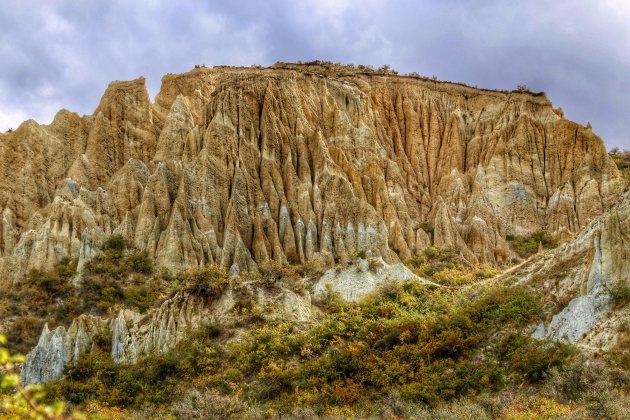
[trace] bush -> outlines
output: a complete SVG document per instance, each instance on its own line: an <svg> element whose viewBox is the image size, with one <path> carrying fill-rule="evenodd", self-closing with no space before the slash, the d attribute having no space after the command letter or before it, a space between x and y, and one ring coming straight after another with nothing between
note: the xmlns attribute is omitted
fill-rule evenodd
<svg viewBox="0 0 630 420"><path fill-rule="evenodd" d="M203 297L207 299L218 297L225 290L228 285L228 273L215 266L211 265L200 268L191 269L177 276L177 280L182 284L185 290L192 294Z"/></svg>
<svg viewBox="0 0 630 420"><path fill-rule="evenodd" d="M464 260L456 249L440 249L436 247L430 246L423 251L421 255L416 255L406 260L405 264L411 268L416 275L427 278L436 283L449 286L462 286L497 275L500 271L490 266L472 267L468 262Z"/></svg>
<svg viewBox="0 0 630 420"><path fill-rule="evenodd" d="M0 316L3 320L4 327L9 339L9 347L10 351L22 353L28 352L37 342L41 329L45 322L49 323L51 327L69 322L78 313L73 300L74 288L70 282L76 271L76 260L64 259L47 272L36 270L31 271L24 282L15 284L1 295Z"/></svg>
<svg viewBox="0 0 630 420"><path fill-rule="evenodd" d="M151 274L153 269L152 262L146 253L140 252L134 252L125 258L125 262L131 271L138 273Z"/></svg>
<svg viewBox="0 0 630 420"><path fill-rule="evenodd" d="M521 373L525 378L533 382L540 381L546 377L548 372L553 368L562 368L571 358L575 354L575 350L571 347L565 344L549 341L541 341L513 334L507 337L502 344L501 349L501 353L508 358L514 371Z"/></svg>
<svg viewBox="0 0 630 420"><path fill-rule="evenodd" d="M303 293L305 289L305 286L299 273L299 269L291 265L278 263L277 261L269 260L259 265L260 275L258 279L270 284L283 285L297 293Z"/></svg>
<svg viewBox="0 0 630 420"><path fill-rule="evenodd" d="M628 282L623 279L619 281L612 287L609 290L610 295L616 308L619 308L627 304L630 300L630 287L628 284Z"/></svg>
<svg viewBox="0 0 630 420"><path fill-rule="evenodd" d="M369 258L368 260L369 270L373 272L377 271L378 269L383 267L383 263L379 259L375 258Z"/></svg>
<svg viewBox="0 0 630 420"><path fill-rule="evenodd" d="M509 406L503 412L501 418L512 419L580 419L587 418L581 409L570 404L565 404L559 403L549 398L543 397L531 397L519 396L511 401Z"/></svg>
<svg viewBox="0 0 630 420"><path fill-rule="evenodd" d="M295 270L301 277L315 279L321 277L325 272L327 267L323 261L319 259L315 259L306 262Z"/></svg>
<svg viewBox="0 0 630 420"><path fill-rule="evenodd" d="M419 228L426 232L428 234L432 237L434 233L434 229L432 225L427 222L424 222L419 225Z"/></svg>
<svg viewBox="0 0 630 420"><path fill-rule="evenodd" d="M613 148L609 153L609 155L613 160L617 166L617 167L621 172L626 181L630 180L630 150L624 150L622 151L618 148Z"/></svg>
<svg viewBox="0 0 630 420"><path fill-rule="evenodd" d="M210 418L223 419L233 419L252 418L254 414L250 411L249 406L236 397L221 395L215 391L207 391L203 392L196 390L190 390L182 399L171 406L170 411L177 418L194 420L197 419L201 420ZM159 416L163 415L162 411Z"/></svg>
<svg viewBox="0 0 630 420"><path fill-rule="evenodd" d="M118 299L111 302L113 306L120 303L141 313L144 313L158 302L160 297L164 294L166 286L160 279L152 278L148 279L141 277L133 280L131 284L124 285L120 290L121 295Z"/></svg>
<svg viewBox="0 0 630 420"><path fill-rule="evenodd" d="M127 407L132 406L140 406L144 403L160 404L172 402L177 396L176 390L180 381L188 381L195 375L206 372L209 367L213 366L218 368L219 352L212 356L212 342L221 334L221 330L213 325L205 325L175 349L165 353L152 355L135 364L130 365L116 364L109 353L97 348L82 357L77 363L66 366L65 376L63 380L45 385L50 396L62 396L73 404L82 404L89 400L95 400L107 406Z"/></svg>
<svg viewBox="0 0 630 420"><path fill-rule="evenodd" d="M514 251L522 258L527 258L537 253L540 246L541 246L545 249L552 249L558 246L557 241L544 231L539 231L527 236L516 236L508 235L506 238L510 243Z"/></svg>
<svg viewBox="0 0 630 420"><path fill-rule="evenodd" d="M608 365L603 360L592 360L583 355L579 355L561 368L552 368L548 374L549 378L543 389L544 394L564 404L575 402L585 405L589 415L593 418L627 418L630 413L630 404L624 396L630 389L630 373Z"/></svg>
<svg viewBox="0 0 630 420"><path fill-rule="evenodd" d="M78 261L73 259L64 258L49 271L32 270L24 281L17 284L0 297L0 311L6 330L12 339L11 344L13 350L28 353L37 342L42 327L46 321L51 329L61 325L68 327L74 318L84 313L102 316L121 305L143 312L153 306L165 292L168 286L167 279L149 277L152 270L152 263L146 254L133 249L128 249L121 236L112 236L105 241L103 250L87 263L80 282L73 283Z"/></svg>
<svg viewBox="0 0 630 420"><path fill-rule="evenodd" d="M196 407L205 410L206 398L217 403L225 402L229 406L213 408L229 416L239 416L249 412L245 405L235 404L241 397L257 404L270 415L277 414L316 412L325 415L365 417L379 412L378 403L386 395L397 395L390 411L412 416L429 412L426 406L437 407L430 415L438 416L469 411L479 417L497 417L500 410L492 403L483 405L472 402L476 395L518 385L525 379L534 383L571 362L571 346L536 341L518 333L539 318L542 304L541 295L523 287L491 287L453 291L412 282L384 282L377 291L357 303L340 302L331 287L320 303L319 322L309 326L276 320L245 329L239 320L224 330L212 324L202 326L170 352L150 357L133 366L114 365L105 347L96 346L95 351L76 365L67 367L66 379L49 386L79 405L93 399L106 406L141 407L145 404L171 404L177 399L180 392L193 386L205 392L187 394L182 401L172 406L174 413L188 413ZM178 274L175 280L176 288L211 298L218 296L230 282L227 273L213 266ZM275 264L262 267L260 274L251 278L266 285L293 280L296 268ZM438 263L460 267L457 255L447 250L428 249L419 266ZM470 270L471 276L481 278L491 274L484 269ZM129 285L122 285L123 299L128 298ZM245 295L242 306L247 306Z"/></svg>
<svg viewBox="0 0 630 420"><path fill-rule="evenodd" d="M102 250L105 251L110 250L121 251L125 250L127 246L124 237L121 235L114 235L106 239L102 246Z"/></svg>
<svg viewBox="0 0 630 420"><path fill-rule="evenodd" d="M614 366L624 369L630 374L630 328L627 323L622 325L619 331L619 336L615 345L610 351L607 357L609 363ZM629 379L628 383L630 383Z"/></svg>
<svg viewBox="0 0 630 420"><path fill-rule="evenodd" d="M28 353L37 342L45 322L36 317L30 316L23 316L21 317L16 317L10 325L6 335L7 339L10 344L10 351L13 352L23 354Z"/></svg>

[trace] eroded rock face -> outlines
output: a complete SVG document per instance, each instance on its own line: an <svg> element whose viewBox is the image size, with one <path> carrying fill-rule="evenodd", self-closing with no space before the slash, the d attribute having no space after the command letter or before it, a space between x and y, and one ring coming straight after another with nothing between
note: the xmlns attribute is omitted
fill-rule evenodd
<svg viewBox="0 0 630 420"><path fill-rule="evenodd" d="M252 281L228 288L218 299L209 301L204 298L184 292L180 292L160 305L155 311L142 315L130 310L120 310L117 316L109 319L83 315L74 320L70 328L59 327L51 332L46 324L36 347L28 354L20 375L21 383L25 385L48 382L61 378L66 365L77 362L84 354L92 351L97 338L111 337L111 356L116 363L134 363L147 356L163 353L171 349L203 324L214 323L220 325L230 322L237 314L233 311L239 295L245 294L267 310L264 316L267 320L277 317L296 322L307 322L311 315L311 301L308 292L297 293L282 286L262 286Z"/></svg>
<svg viewBox="0 0 630 420"><path fill-rule="evenodd" d="M545 338L579 344L583 346L605 350L615 345L621 330L619 326L630 321L630 308L615 308L613 296L614 292L630 285L630 191L627 191L615 205L588 225L575 239L554 250L548 252L534 261L527 269L529 273L521 276L521 282L543 282L542 288L556 295L557 299L562 300L567 297L573 297L561 311L554 315L547 325L541 324L535 332L534 337Z"/></svg>
<svg viewBox="0 0 630 420"><path fill-rule="evenodd" d="M20 382L25 385L48 382L56 379L62 376L64 368L67 364L78 361L81 355L91 349L95 339L99 335L105 333L108 329L108 321L96 317L83 315L74 320L68 331L63 327L59 327L51 332L46 324L41 334L38 344L28 355L20 373Z"/></svg>
<svg viewBox="0 0 630 420"><path fill-rule="evenodd" d="M400 282L415 281L426 284L435 284L423 278L417 276L402 263L392 264L387 264L381 259L373 259L367 260L358 258L344 267L333 268L326 271L314 284L313 292L317 295L321 295L326 294L329 290L338 294L342 299L353 302L359 301L364 296L374 292L386 281L396 281Z"/></svg>
<svg viewBox="0 0 630 420"><path fill-rule="evenodd" d="M464 86L391 76L361 75L332 77L285 69L200 68L181 75L166 75L153 105L142 79L111 83L93 115L82 117L62 109L48 127L28 120L12 133L0 134L0 268L3 280L33 268L46 268L66 255L88 259L109 234L120 233L169 270L214 263L246 271L269 259L306 261L316 259L331 263L361 249L392 264L433 243L442 247L457 247L467 260L500 264L513 258L504 235L530 233L540 229L578 231L613 203L624 186L600 139L589 129L562 118L544 96L478 90ZM419 228L423 222L435 227L432 239Z"/></svg>

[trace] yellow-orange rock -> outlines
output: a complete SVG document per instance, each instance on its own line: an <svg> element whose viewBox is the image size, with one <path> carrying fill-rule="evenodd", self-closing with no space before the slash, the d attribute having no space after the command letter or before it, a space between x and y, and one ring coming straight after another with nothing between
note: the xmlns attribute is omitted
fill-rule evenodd
<svg viewBox="0 0 630 420"><path fill-rule="evenodd" d="M562 118L545 96L481 90L460 85L401 77L363 74L337 75L317 74L295 67L263 69L231 68L199 69L180 75L165 75L162 88L152 105L143 79L110 84L93 115L81 117L63 109L47 127L28 120L12 133L0 134L0 269L4 278L49 265L67 255L89 258L109 234L120 233L162 265L174 269L214 262L227 268L252 269L267 259L304 261L317 258L331 263L361 249L392 263L430 245L457 248L468 261L501 264L513 257L504 239L506 234L523 234L540 230L577 232L611 205L625 187L601 140L589 129ZM430 239L419 225L431 224L435 233Z"/></svg>

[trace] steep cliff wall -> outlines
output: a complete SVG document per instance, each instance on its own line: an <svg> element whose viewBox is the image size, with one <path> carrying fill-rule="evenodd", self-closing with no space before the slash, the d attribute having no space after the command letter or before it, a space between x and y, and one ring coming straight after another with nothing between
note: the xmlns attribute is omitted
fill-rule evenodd
<svg viewBox="0 0 630 420"><path fill-rule="evenodd" d="M432 243L441 247L456 246L467 260L500 264L513 258L504 235L523 234L541 229L577 231L615 202L624 185L601 140L589 129L564 119L544 96L478 90L464 86L393 76L359 74L334 76L287 69L200 68L181 75L167 75L153 104L142 79L110 84L93 115L82 117L62 109L48 127L28 120L13 132L0 135L0 272L5 280L34 267L47 267L64 256L90 257L109 234L120 233L162 265L174 269L211 263L247 270L268 259L305 261L317 258L329 263L359 250L393 263ZM420 226L433 228L430 239Z"/></svg>
<svg viewBox="0 0 630 420"><path fill-rule="evenodd" d="M561 304L559 310L553 312L546 322L540 324L533 336L539 338L546 338L579 344L593 350L608 350L616 344L619 337L627 333L625 326L630 325L630 305L627 301L627 292L630 288L630 191L627 191L615 205L593 221L573 240L534 259L515 274L519 283L530 284L543 291L546 297Z"/></svg>

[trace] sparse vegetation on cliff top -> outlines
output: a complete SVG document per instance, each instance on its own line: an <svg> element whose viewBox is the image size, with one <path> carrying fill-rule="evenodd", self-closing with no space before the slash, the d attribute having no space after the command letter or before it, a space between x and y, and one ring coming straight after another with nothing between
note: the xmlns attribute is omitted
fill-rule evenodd
<svg viewBox="0 0 630 420"><path fill-rule="evenodd" d="M464 83L440 80L436 75L424 76L417 72L411 72L407 74L401 74L389 65L385 64L377 68L370 65L343 64L339 62L335 62L322 60L312 60L314 61L293 63L285 62L278 62L269 67L272 69L283 69L300 71L337 77L343 76L364 75L396 76L417 79L442 84L449 84L467 87L482 91L506 93L525 93L534 96L546 97L545 92L534 92L524 85L518 85L517 88L511 91L507 90L481 88ZM260 66L255 68L261 68Z"/></svg>

